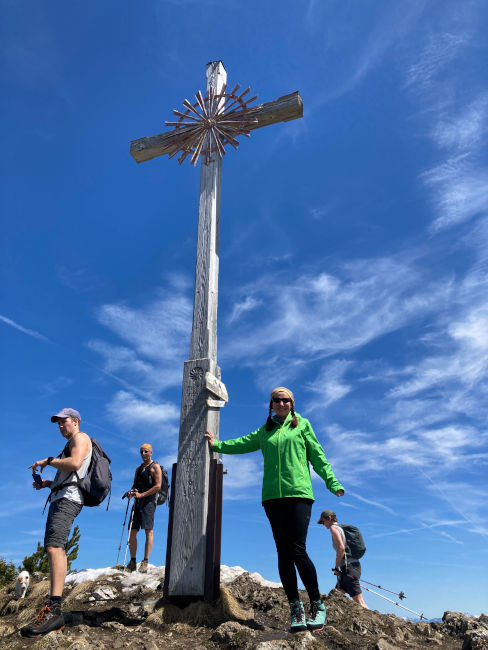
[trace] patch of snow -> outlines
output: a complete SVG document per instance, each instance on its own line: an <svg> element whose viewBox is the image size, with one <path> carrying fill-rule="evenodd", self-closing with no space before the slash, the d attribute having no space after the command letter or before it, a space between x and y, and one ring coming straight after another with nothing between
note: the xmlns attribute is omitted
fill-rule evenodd
<svg viewBox="0 0 488 650"><path fill-rule="evenodd" d="M66 583L70 583L74 586L85 581L93 581L103 576L110 576L109 581L113 581L117 580L121 582L123 592L127 593L142 585L155 590L164 578L165 570L165 566L159 567L148 563L148 568L147 573L141 573L137 572L129 573L109 567L105 568L83 570L69 574L66 579ZM247 571L239 566L229 567L225 565L221 565L221 580L222 584L228 584ZM282 587L281 583L274 582L266 580L257 572L249 573L250 578L263 586L274 588Z"/></svg>
<svg viewBox="0 0 488 650"><path fill-rule="evenodd" d="M225 565L221 565L221 581L223 584L227 584L231 582L239 576L244 573L248 573L246 570L239 566L229 567ZM265 579L257 572L252 572L254 573L249 573L250 578L254 581L264 586L272 588L278 588L283 585L280 583L269 581Z"/></svg>
<svg viewBox="0 0 488 650"><path fill-rule="evenodd" d="M66 583L76 585L86 581L93 581L104 575L112 575L121 574L120 570L115 569L108 567L107 568L91 569L87 569L76 572L69 574L66 578Z"/></svg>
<svg viewBox="0 0 488 650"><path fill-rule="evenodd" d="M141 585L145 586L150 589L155 590L164 579L165 567L158 567L148 563L147 569L147 573L140 573L136 571L131 573L125 573L121 574L120 579L122 586L122 590L124 593L128 593L134 590Z"/></svg>

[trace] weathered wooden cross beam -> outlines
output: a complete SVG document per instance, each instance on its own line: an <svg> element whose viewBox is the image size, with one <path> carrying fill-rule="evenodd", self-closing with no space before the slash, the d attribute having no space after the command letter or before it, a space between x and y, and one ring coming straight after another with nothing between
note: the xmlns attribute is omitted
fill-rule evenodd
<svg viewBox="0 0 488 650"><path fill-rule="evenodd" d="M289 121L303 116L303 104L298 91L249 110L243 98L248 91L237 95L237 86L230 93L226 91L226 73L221 61L207 64L207 96L196 93L197 103L192 105L185 99L186 113L174 111L182 124L170 132L131 141L130 153L138 163L166 154L172 155L181 150L180 163L188 155L192 155L191 161L195 164L200 154L205 155L201 165L200 195L193 320L189 359L184 365L178 455L178 460L173 469L173 485L168 532L165 583L165 594L170 597L203 597L210 601L219 594L220 546L221 489L216 454L210 454L204 438L205 430L210 429L218 439L220 409L228 400L226 388L220 380L220 369L217 364L217 312L219 256L219 235L222 159L227 144L237 147L236 135L248 135L249 131L283 121Z"/></svg>
<svg viewBox="0 0 488 650"><path fill-rule="evenodd" d="M249 125L249 130L253 130L276 123L294 120L303 116L303 104L299 92L295 91L276 100L258 106L253 114L257 122ZM144 137L131 142L130 152L136 162L144 162L159 156L172 153L177 146L185 127L149 137Z"/></svg>

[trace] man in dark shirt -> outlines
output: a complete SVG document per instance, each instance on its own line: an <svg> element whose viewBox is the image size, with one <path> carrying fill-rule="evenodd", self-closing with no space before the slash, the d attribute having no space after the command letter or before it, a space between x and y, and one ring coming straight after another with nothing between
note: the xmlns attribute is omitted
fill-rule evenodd
<svg viewBox="0 0 488 650"><path fill-rule="evenodd" d="M143 462L135 471L134 484L128 496L135 498L131 531L129 539L130 561L128 567L131 572L137 569L136 555L137 549L137 534L140 529L144 529L146 537L145 543L144 558L139 567L139 572L146 572L149 558L153 545L154 540L153 536L154 516L156 505L156 494L161 489L162 475L160 465L152 460L152 446L148 443L141 445L140 451Z"/></svg>

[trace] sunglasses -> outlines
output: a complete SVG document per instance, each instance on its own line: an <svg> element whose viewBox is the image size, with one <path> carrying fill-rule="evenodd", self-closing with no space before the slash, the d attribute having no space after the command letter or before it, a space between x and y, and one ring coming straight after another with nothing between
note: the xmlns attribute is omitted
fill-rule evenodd
<svg viewBox="0 0 488 650"><path fill-rule="evenodd" d="M141 450L140 451L141 454L147 453L150 453L150 450L146 449L143 449Z"/></svg>
<svg viewBox="0 0 488 650"><path fill-rule="evenodd" d="M272 398L272 402L274 403L278 403L283 402L281 403L287 404L291 402L291 399L287 398Z"/></svg>

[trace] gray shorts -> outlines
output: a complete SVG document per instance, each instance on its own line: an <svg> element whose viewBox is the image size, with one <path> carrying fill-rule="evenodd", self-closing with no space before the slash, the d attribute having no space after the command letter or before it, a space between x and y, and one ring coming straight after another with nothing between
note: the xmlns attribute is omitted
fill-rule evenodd
<svg viewBox="0 0 488 650"><path fill-rule="evenodd" d="M71 527L75 518L82 509L82 505L69 500L64 497L51 503L48 513L45 532L44 543L45 548L49 547L66 548Z"/></svg>
<svg viewBox="0 0 488 650"><path fill-rule="evenodd" d="M337 582L337 588L342 590L352 597L361 594L362 592L359 581L361 574L361 566L359 561L353 561L347 564L347 570L343 567Z"/></svg>
<svg viewBox="0 0 488 650"><path fill-rule="evenodd" d="M155 496L151 496L136 501L134 505L134 514L132 524L132 530L138 531L139 529L150 530L154 529L154 517L156 506Z"/></svg>

